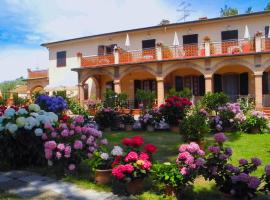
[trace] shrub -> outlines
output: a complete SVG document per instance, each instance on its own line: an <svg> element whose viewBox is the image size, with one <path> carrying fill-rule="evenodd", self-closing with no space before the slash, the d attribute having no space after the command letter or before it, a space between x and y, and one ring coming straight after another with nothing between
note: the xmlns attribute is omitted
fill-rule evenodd
<svg viewBox="0 0 270 200"><path fill-rule="evenodd" d="M62 96L55 96L41 95L39 96L38 96L35 102L37 104L44 110L51 112L56 112L54 113L62 114L62 113L66 108L67 110L67 103Z"/></svg>
<svg viewBox="0 0 270 200"><path fill-rule="evenodd" d="M135 119L134 119L133 115L129 114L123 114L119 116L121 123L123 123L125 125L133 125L135 123Z"/></svg>
<svg viewBox="0 0 270 200"><path fill-rule="evenodd" d="M256 195L256 192L261 182L259 178L250 175L252 174L262 162L257 158L252 158L250 163L244 159L239 159L239 166L234 166L228 163L228 159L232 156L232 151L229 147L225 148L223 144L227 139L223 133L218 133L214 135L215 141L216 142L213 146L209 146L208 150L210 152L206 159L206 161L203 172L206 179L211 180L215 180L217 186L221 192L229 194L236 198L243 199L250 199Z"/></svg>
<svg viewBox="0 0 270 200"><path fill-rule="evenodd" d="M177 125L179 124L179 120L181 120L185 117L187 110L192 104L187 98L183 98L175 96L171 97L170 97L165 100L165 103L160 106L160 111L164 117L166 122L171 125Z"/></svg>
<svg viewBox="0 0 270 200"><path fill-rule="evenodd" d="M188 98L190 99L192 95L192 93L190 89L188 88L184 88L184 89L180 91L176 91L175 88L171 88L168 93L168 97L176 96Z"/></svg>
<svg viewBox="0 0 270 200"><path fill-rule="evenodd" d="M94 118L96 122L97 122L101 129L102 128L111 128L115 127L118 119L119 113L114 110L115 109L108 108L104 108L100 110L96 113L96 114Z"/></svg>
<svg viewBox="0 0 270 200"><path fill-rule="evenodd" d="M218 108L218 112L216 116L213 119L213 123L214 129L218 130L216 131L233 130L237 130L241 129L242 124L245 122L246 118L246 117L241 108L239 103L228 103L224 106L222 106Z"/></svg>
<svg viewBox="0 0 270 200"><path fill-rule="evenodd" d="M54 113L42 111L39 106L34 104L30 104L28 108L21 108L17 107L4 109L4 115L0 117L0 158L2 167L13 168L17 168L43 164L44 160L43 151L43 145L41 137L45 131L44 128L47 124L56 125L58 121L58 116Z"/></svg>
<svg viewBox="0 0 270 200"><path fill-rule="evenodd" d="M110 89L106 91L105 95L105 99L103 104L105 108L124 108L128 106L128 101L127 103L128 95L126 93L122 93L118 94L112 90L111 91Z"/></svg>
<svg viewBox="0 0 270 200"><path fill-rule="evenodd" d="M211 92L207 93L203 96L202 101L201 99L202 104L206 110L210 113L213 111L217 112L219 107L221 107L225 105L225 104L229 102L229 97L223 93L209 93Z"/></svg>
<svg viewBox="0 0 270 200"><path fill-rule="evenodd" d="M99 148L99 146L104 144L104 140L102 140L102 133L91 126L87 125L84 125L84 118L81 116L76 117L76 118L68 120L67 122L61 123L55 128L48 125L45 127L47 132L43 135L44 143L44 147L45 157L48 161L48 165L57 168L62 172L66 169L67 170L72 171L76 170L81 161L88 158L92 158L93 153Z"/></svg>
<svg viewBox="0 0 270 200"><path fill-rule="evenodd" d="M136 97L138 101L142 104L142 108L145 109L150 109L152 108L156 98L156 93L152 91L138 89L136 92Z"/></svg>
<svg viewBox="0 0 270 200"><path fill-rule="evenodd" d="M263 112L257 111L253 111L248 113L245 121L242 125L242 130L246 131L247 132L259 132L261 133L268 132L268 118Z"/></svg>
<svg viewBox="0 0 270 200"><path fill-rule="evenodd" d="M210 131L210 124L208 118L208 113L203 109L199 109L195 107L193 111L182 120L180 124L180 133L184 136L184 140L187 141L196 141L198 142L203 140L205 135L207 135Z"/></svg>
<svg viewBox="0 0 270 200"><path fill-rule="evenodd" d="M248 114L246 113L250 112L255 109L255 106L254 99L247 97L243 97L239 99L238 100L239 105L240 103L240 107L244 114Z"/></svg>
<svg viewBox="0 0 270 200"><path fill-rule="evenodd" d="M68 103L68 106L72 113L76 115L84 115L82 116L87 117L88 115L88 113L86 109L82 106L80 104L78 101L74 99L70 99Z"/></svg>

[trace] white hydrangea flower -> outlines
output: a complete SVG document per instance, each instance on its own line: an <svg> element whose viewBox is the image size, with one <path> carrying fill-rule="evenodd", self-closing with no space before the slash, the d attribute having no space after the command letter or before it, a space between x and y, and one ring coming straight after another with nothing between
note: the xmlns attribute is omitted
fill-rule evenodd
<svg viewBox="0 0 270 200"><path fill-rule="evenodd" d="M104 160L108 160L109 156L108 153L101 153L100 157Z"/></svg>
<svg viewBox="0 0 270 200"><path fill-rule="evenodd" d="M37 128L37 130L36 128L34 132L35 134L35 135L39 137L43 135L43 130L41 128Z"/></svg>
<svg viewBox="0 0 270 200"><path fill-rule="evenodd" d="M12 108L9 108L5 110L4 114L7 118L11 118L15 115L16 111Z"/></svg>
<svg viewBox="0 0 270 200"><path fill-rule="evenodd" d="M18 115L24 115L28 114L27 110L23 108L20 108L17 112Z"/></svg>
<svg viewBox="0 0 270 200"><path fill-rule="evenodd" d="M19 117L16 119L16 123L19 128L24 127L26 123L26 118L24 117Z"/></svg>
<svg viewBox="0 0 270 200"><path fill-rule="evenodd" d="M114 147L111 152L112 155L115 156L122 156L123 154L123 149L119 146L114 146Z"/></svg>
<svg viewBox="0 0 270 200"><path fill-rule="evenodd" d="M35 104L30 104L29 107L30 112L31 111L38 112L41 110L39 105Z"/></svg>

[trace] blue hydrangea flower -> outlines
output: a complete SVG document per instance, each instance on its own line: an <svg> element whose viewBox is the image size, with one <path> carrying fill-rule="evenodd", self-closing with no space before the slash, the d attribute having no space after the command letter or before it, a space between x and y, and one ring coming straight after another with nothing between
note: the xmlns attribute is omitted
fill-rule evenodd
<svg viewBox="0 0 270 200"><path fill-rule="evenodd" d="M9 108L5 110L4 114L7 118L11 118L15 115L16 111L12 108Z"/></svg>
<svg viewBox="0 0 270 200"><path fill-rule="evenodd" d="M16 124L8 123L6 126L6 128L9 132L13 134L18 130L18 126Z"/></svg>
<svg viewBox="0 0 270 200"><path fill-rule="evenodd" d="M39 137L43 135L43 130L41 128L37 128L37 130L36 128L34 132L35 134L35 135Z"/></svg>
<svg viewBox="0 0 270 200"><path fill-rule="evenodd" d="M18 115L24 115L28 114L27 110L23 108L20 108L17 112Z"/></svg>

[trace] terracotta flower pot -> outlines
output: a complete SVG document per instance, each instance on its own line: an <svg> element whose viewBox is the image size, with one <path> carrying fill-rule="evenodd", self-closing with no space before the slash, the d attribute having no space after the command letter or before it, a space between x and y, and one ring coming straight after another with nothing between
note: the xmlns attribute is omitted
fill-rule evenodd
<svg viewBox="0 0 270 200"><path fill-rule="evenodd" d="M141 113L141 109L132 109L132 115L140 115Z"/></svg>
<svg viewBox="0 0 270 200"><path fill-rule="evenodd" d="M176 192L175 188L169 185L166 185L165 188L165 194L168 196L173 196L177 193Z"/></svg>
<svg viewBox="0 0 270 200"><path fill-rule="evenodd" d="M125 130L128 131L132 131L133 129L133 125L131 124L126 124L125 126Z"/></svg>
<svg viewBox="0 0 270 200"><path fill-rule="evenodd" d="M89 115L94 116L95 116L97 110L95 108L91 108L88 110L89 114Z"/></svg>
<svg viewBox="0 0 270 200"><path fill-rule="evenodd" d="M125 114L130 114L131 112L131 110L129 109L122 109L122 113Z"/></svg>
<svg viewBox="0 0 270 200"><path fill-rule="evenodd" d="M257 127L253 127L250 129L250 133L255 134L260 132L260 129Z"/></svg>
<svg viewBox="0 0 270 200"><path fill-rule="evenodd" d="M108 184L110 182L111 178L111 174L112 170L111 169L105 170L98 170L98 168L95 172L95 182L98 184Z"/></svg>
<svg viewBox="0 0 270 200"><path fill-rule="evenodd" d="M170 126L170 131L175 133L179 133L180 129L179 130L179 126Z"/></svg>
<svg viewBox="0 0 270 200"><path fill-rule="evenodd" d="M126 185L126 189L129 194L135 194L139 193L143 190L144 186L144 179L140 178L142 179L135 179L130 182Z"/></svg>

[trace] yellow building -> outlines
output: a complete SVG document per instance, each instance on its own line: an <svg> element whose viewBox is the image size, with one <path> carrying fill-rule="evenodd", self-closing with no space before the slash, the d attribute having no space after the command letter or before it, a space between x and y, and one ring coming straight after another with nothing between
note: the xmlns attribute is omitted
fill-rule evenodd
<svg viewBox="0 0 270 200"><path fill-rule="evenodd" d="M248 96L255 99L256 107L270 106L270 33L269 29L270 17L270 11L264 11L250 14L246 14L228 17L222 17L210 19L204 18L194 21L161 25L149 27L103 34L43 44L49 51L50 64L49 69L49 76L50 82L56 82L60 78L78 85L79 91L79 96L81 103L90 98L89 88L93 83L95 87L95 97L102 100L106 88L112 88L118 93L123 92L127 93L131 102L135 99L136 90L140 89L156 91L158 104L162 103L169 89L173 87L177 90L181 90L186 87L191 89L194 99L198 99L207 92L223 92L229 95L233 102L241 96Z"/></svg>

